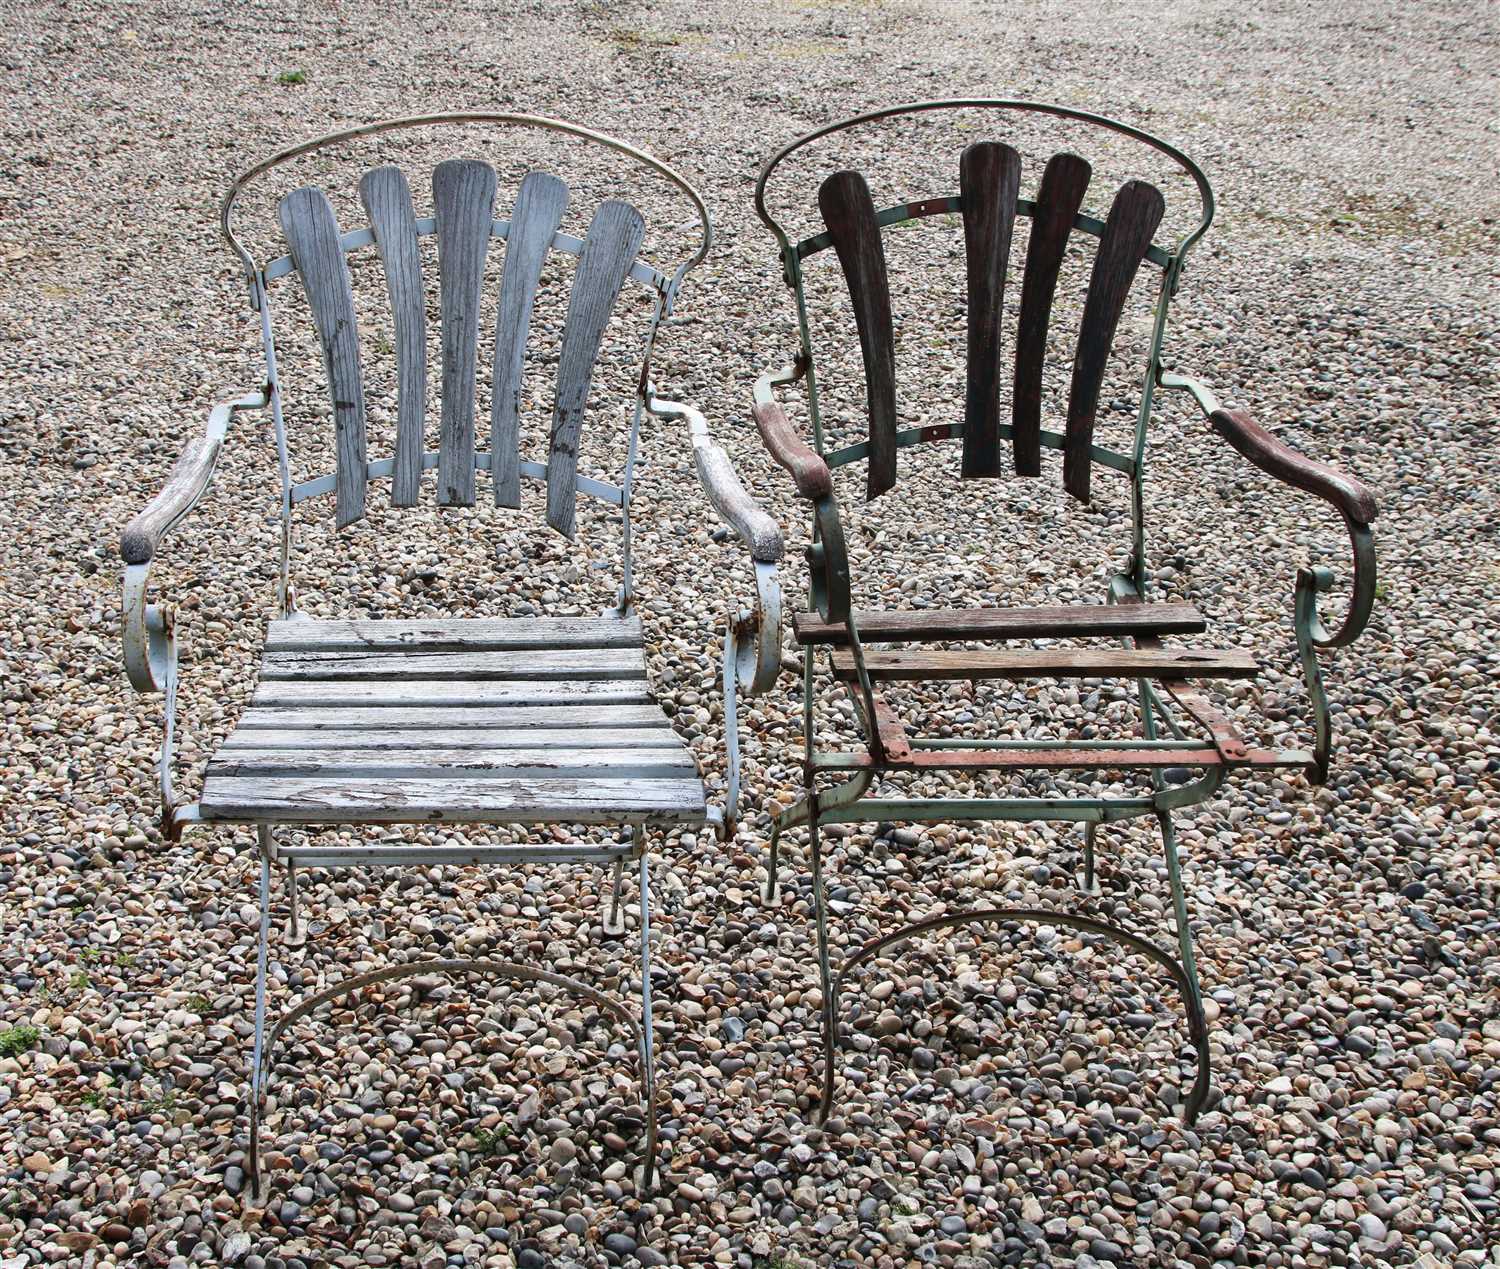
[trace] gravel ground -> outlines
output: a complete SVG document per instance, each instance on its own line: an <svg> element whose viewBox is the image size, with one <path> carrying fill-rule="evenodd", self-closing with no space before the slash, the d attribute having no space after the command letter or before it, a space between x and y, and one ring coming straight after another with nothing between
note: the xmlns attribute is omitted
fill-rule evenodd
<svg viewBox="0 0 1500 1269"><path fill-rule="evenodd" d="M361 3L289 7L5 4L0 296L6 585L0 931L0 1104L0 1265L1076 1264L1500 1264L1500 962L1495 519L1497 36L1494 9L1468 4L1090 6L953 3L528 3L412 13ZM1036 95L1139 120L1199 157L1217 186L1222 214L1185 284L1168 351L1313 454L1344 461L1379 489L1382 590L1369 635L1332 665L1341 749L1331 784L1246 779L1184 819L1183 842L1214 1026L1214 1104L1191 1131L1175 1115L1185 1069L1176 1001L1146 963L1048 931L927 944L861 984L836 1122L813 1131L817 992L801 854L792 844L779 912L759 903L767 809L796 788L792 680L747 725L749 815L734 844L675 835L656 850L665 1180L644 1202L629 1181L637 1124L629 1055L590 1012L525 991L413 980L290 1039L271 1122L275 1187L265 1209L239 1201L254 920L252 837L223 829L164 846L151 802L159 704L131 696L119 667L117 536L220 395L255 381L254 333L213 219L219 191L252 157L285 140L382 116L465 105L551 112L628 136L676 163L707 193L721 241L688 289L659 359L664 386L701 406L799 548L807 524L756 446L745 412L751 378L792 347L791 310L749 200L758 158L804 129L874 103L957 93ZM1292 573L1305 556L1342 560L1338 523L1248 471L1174 401L1157 419L1150 523L1162 592L1201 604L1221 639L1264 650L1268 675L1225 703L1272 740L1303 726L1289 626ZM352 967L438 952L495 950L631 990L629 946L598 937L597 877L554 868L507 876L438 869L312 877L309 946L276 954L277 1003ZM986 488L958 504L938 458L850 527L867 586L910 603L1097 599L1123 532L1118 485L1071 516L1054 480ZM313 612L495 613L596 607L602 584L556 538L512 532L510 520L376 515L338 550L309 527L298 577ZM213 496L170 542L159 580L182 611L185 789L248 695L271 588L273 466L263 426L234 434ZM648 438L639 548L652 677L716 790L723 782L715 649L730 596L750 593L743 554L714 535L677 436L664 427ZM832 855L842 945L916 915L981 901L1071 904L1076 831L862 824L839 836ZM954 233L922 230L892 252L948 268L948 302L898 291L908 417L948 419L962 393ZM1127 700L1107 684L1072 690L911 695L909 708L942 728L1094 711L1123 726ZM1159 845L1143 828L1110 833L1100 910L1158 936L1166 923ZM892 196L950 187L957 149L882 147ZM827 375L834 424L857 417L846 334Z"/></svg>

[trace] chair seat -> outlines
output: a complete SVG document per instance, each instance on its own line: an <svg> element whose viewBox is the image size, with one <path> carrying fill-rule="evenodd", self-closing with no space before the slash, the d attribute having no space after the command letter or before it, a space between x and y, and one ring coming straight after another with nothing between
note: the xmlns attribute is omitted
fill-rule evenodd
<svg viewBox="0 0 1500 1269"><path fill-rule="evenodd" d="M238 725L208 766L201 802L202 818L213 821L365 824L412 822L559 823L704 823L707 799L693 757L648 689L640 621L635 617L427 621L276 621L271 624L256 694Z"/></svg>
<svg viewBox="0 0 1500 1269"><path fill-rule="evenodd" d="M1200 633L1207 629L1203 617L1192 605L1184 603L1147 604L1079 604L1002 608L926 609L855 613L855 619L862 639L874 642L934 642L964 640L1004 640L1133 636ZM792 618L799 644L847 644L847 629L843 623L829 623L813 612L798 612Z"/></svg>

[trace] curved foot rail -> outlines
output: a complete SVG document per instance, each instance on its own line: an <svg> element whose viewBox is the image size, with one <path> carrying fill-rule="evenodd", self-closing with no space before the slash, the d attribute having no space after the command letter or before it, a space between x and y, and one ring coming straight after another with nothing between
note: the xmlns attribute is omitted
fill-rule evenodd
<svg viewBox="0 0 1500 1269"><path fill-rule="evenodd" d="M834 1065L838 1048L834 1022L837 997L847 976L864 963L889 948L934 931L979 922L1031 922L1059 925L1113 940L1157 963L1172 976L1185 1001L1190 1038L1196 1050L1196 1078L1185 1104L1184 1119L1190 1125L1195 1122L1208 1097L1210 1082L1210 1059L1207 1022L1194 984L1186 968L1169 954L1146 939L1096 918L1038 908L987 908L915 922L865 943L849 957L833 978L823 1031L824 1065L823 1091L816 1122L822 1125L832 1111L834 1088Z"/></svg>
<svg viewBox="0 0 1500 1269"><path fill-rule="evenodd" d="M643 1031L624 1005L599 989L581 981L528 965L486 958L472 959L431 959L386 966L341 981L297 1003L277 1020L258 1047L258 1061L251 1075L248 1165L251 1202L259 1203L265 1197L265 1182L260 1168L259 1131L263 1099L269 1086L275 1045L286 1028L331 1001L378 983L432 974L478 974L502 980L540 983L557 987L591 1003L622 1023L633 1038L642 1069L643 1103L646 1125L645 1155L642 1172L642 1191L648 1190L652 1182L657 1134L654 1073Z"/></svg>

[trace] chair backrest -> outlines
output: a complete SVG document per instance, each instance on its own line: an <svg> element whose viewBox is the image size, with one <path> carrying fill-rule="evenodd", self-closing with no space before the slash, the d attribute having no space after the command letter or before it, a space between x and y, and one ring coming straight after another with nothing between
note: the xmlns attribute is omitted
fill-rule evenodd
<svg viewBox="0 0 1500 1269"><path fill-rule="evenodd" d="M712 231L700 196L669 167L621 141L568 123L526 115L462 114L392 120L322 137L271 156L241 176L224 198L222 231L245 267L253 305L259 310L282 463L285 512L296 502L332 491L340 529L364 516L369 481L390 476L390 503L404 508L419 503L423 471L436 468L436 504L471 507L476 501L476 471L489 471L494 505L519 507L521 478L546 479L548 524L572 538L579 492L628 509L631 472L657 326L671 310L685 273L706 256ZM502 192L491 164L470 158L447 158L430 169L430 215L421 206L427 191L398 166L378 165L358 178L358 196L369 223L352 229L341 226L325 190L308 184L281 197L275 211L288 253L261 266L231 224L246 186L285 162L378 134L405 129L475 124L542 129L613 151L666 180L692 206L697 246L666 272L639 258L646 221L631 203L608 197L596 205L581 239L560 231L571 191L560 178L542 170L528 171L513 192ZM334 426L336 471L295 485L290 480L272 316L272 283L293 273L300 279L322 356ZM642 345L626 467L618 484L579 475L579 446L602 339L624 285L644 286L655 298ZM522 459L521 416L533 307L549 252L575 257L551 394L551 419L543 462ZM366 438L370 383L362 357L350 256L372 252L381 266L392 331L396 378L394 453L371 459ZM429 289L422 262L422 239L436 239L436 283L440 400L437 450L429 453ZM505 242L491 341L481 329L487 259L493 240ZM491 361L488 449L476 445L480 348Z"/></svg>
<svg viewBox="0 0 1500 1269"><path fill-rule="evenodd" d="M920 103L874 112L826 126L784 147L762 170L756 190L756 210L780 242L787 281L796 291L816 438L822 450L814 350L810 335L803 275L805 261L832 247L842 268L861 348L869 439L829 457L843 461L867 458L866 493L872 499L896 484L898 449L925 441L962 438L962 477L1002 476L1002 442L1008 438L1016 475L1038 476L1043 446L1062 449L1064 488L1086 504L1090 500L1092 468L1098 463L1139 477L1147 419L1169 302L1188 251L1208 227L1213 213L1212 193L1201 171L1173 146L1125 124L1068 108L1021 101L964 100ZM1199 208L1190 229L1168 249L1152 244L1167 208L1161 191L1144 180L1129 179L1115 192L1103 220L1084 209L1093 172L1089 160L1065 151L1050 155L1030 198L1019 152L1000 138L976 141L952 157L958 192L877 207L864 175L855 170L835 170L818 184L817 203L825 230L794 242L767 208L767 187L775 171L794 153L835 133L908 115L977 109L986 112L982 127L1003 130L995 115L1044 115L1091 125L1147 146L1175 164L1196 186ZM885 234L894 227L943 214L962 221L967 288L967 364L963 422L900 430L898 423L896 348ZM1143 263L1162 272L1133 453L1123 454L1096 446L1094 433L1105 369L1132 285ZM1043 379L1060 271L1070 244L1098 239L1073 351L1064 433L1043 429ZM1031 220L1018 311L1015 318L1009 420L1003 419L1005 293L1017 217Z"/></svg>

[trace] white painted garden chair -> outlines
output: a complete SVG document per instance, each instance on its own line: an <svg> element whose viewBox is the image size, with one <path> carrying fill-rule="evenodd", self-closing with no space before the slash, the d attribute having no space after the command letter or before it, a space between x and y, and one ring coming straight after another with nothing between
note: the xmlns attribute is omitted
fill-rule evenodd
<svg viewBox="0 0 1500 1269"><path fill-rule="evenodd" d="M687 422L699 474L713 503L768 570L783 549L776 527L751 501L694 409L655 397L649 376L653 340L687 273L707 255L712 232L702 198L672 169L625 143L571 124L523 115L465 113L388 121L320 138L261 161L236 181L222 203L222 231L243 266L265 353L264 387L216 406L155 500L124 530L124 650L129 679L141 691L166 693L160 772L163 834L174 839L188 823L255 825L260 848L260 908L248 1160L252 1198L263 1195L258 1133L277 1039L289 1024L336 997L383 980L437 972L489 974L506 981L544 982L576 993L625 1023L637 1040L645 1121L641 1186L651 1185L656 1137L651 1028L648 831L713 819L692 755L651 695L630 579L630 504L640 427L646 414ZM460 863L518 866L543 860L613 866L605 931L620 934L622 865L639 867L641 1024L618 1001L586 984L533 966L486 959L416 961L373 970L306 998L269 1028L266 1013L270 885L273 868L284 873L291 936L299 939L295 868ZM291 572L296 510L331 493L339 529L358 521L386 479L392 505L521 507L521 480L546 481L546 522L571 539L580 497L617 509L622 575L615 606L603 615L449 620L313 620L298 612ZM276 600L254 699L208 766L198 803L180 805L171 786L177 666L171 609L147 603L149 573L162 539L205 494L235 414L269 409L279 460L281 542ZM569 186L537 169L503 192L489 163L457 157L436 164L428 192L396 166L376 166L357 182L368 226L342 227L321 188L295 188L276 207L288 254L261 265L231 223L248 186L290 161L387 132L440 126L468 146L476 126L543 131L624 156L630 171L665 183L690 208L688 257L660 269L640 258L644 217L626 201L602 200L581 239L560 232ZM272 303L296 274L315 324L334 418L336 471L293 481ZM618 484L580 473L580 449L609 416L589 395L601 344L622 287L644 287L650 303L633 399L616 416L630 419ZM369 845L277 842L277 828L416 823L502 825L617 825L634 831L593 841L425 846L398 840ZM362 254L381 263L395 337L394 454L368 453L366 415L383 383L363 366L350 259ZM547 292L566 310L552 384L540 383L551 362L527 352L544 264L563 279ZM435 271L441 352L439 445L428 452L428 286ZM479 349L494 349L487 449L475 445ZM526 395L550 401L550 429L541 421L542 462L522 458ZM493 332L480 330L486 261L496 239L505 243ZM423 274L423 239L436 235L437 267Z"/></svg>

